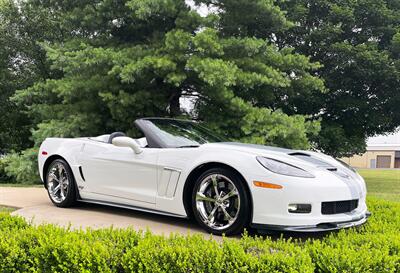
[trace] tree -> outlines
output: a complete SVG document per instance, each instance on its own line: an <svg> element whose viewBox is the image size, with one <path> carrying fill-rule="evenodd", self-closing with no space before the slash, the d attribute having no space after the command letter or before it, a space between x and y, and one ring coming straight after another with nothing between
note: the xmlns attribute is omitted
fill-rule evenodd
<svg viewBox="0 0 400 273"><path fill-rule="evenodd" d="M14 93L16 89L20 84L18 80L19 72L19 68L18 61L15 60L16 52L17 51L15 46L18 42L13 34L14 26L8 21L16 12L16 7L11 3L4 1L0 1L0 74L0 154L1 154L10 149L26 148L30 146L30 142L26 147L23 142L29 135L29 128L25 127L26 123L24 114L20 113L21 108L16 108L14 104L9 101L9 97Z"/></svg>
<svg viewBox="0 0 400 273"><path fill-rule="evenodd" d="M281 107L285 113L290 115L295 114L310 115L321 120L321 133L316 140L320 149L325 152L337 156L349 155L364 152L366 138L374 135L393 131L400 125L400 113L398 109L400 104L400 46L400 1L389 0L292 0L278 2L281 9L287 11L287 18L294 23L294 27L287 31L277 33L276 43L282 48L290 46L295 48L295 52L310 56L312 61L324 64L313 74L324 79L328 92L314 92L304 97L304 92L284 103L278 101L274 102L275 107ZM272 107L269 103L265 107Z"/></svg>
<svg viewBox="0 0 400 273"><path fill-rule="evenodd" d="M48 1L30 0L30 5L47 12L57 18L58 26L69 26L68 35L60 42L51 42L44 40L41 44L47 51L47 61L51 63L52 75L28 88L17 92L12 101L20 104L28 104L30 115L37 125L33 131L33 137L37 146L46 136L76 136L97 134L119 130L134 134L132 123L136 118L144 116L186 116L204 121L217 130L239 140L297 148L307 148L310 144L308 140L310 136L315 136L319 129L318 122L307 121L307 116L296 115L288 116L277 108L264 108L264 102L287 96L294 93L322 92L323 82L310 74L320 65L310 62L307 57L294 53L292 48L279 49L263 36L271 36L273 32L287 28L288 24L282 12L270 1L255 1L256 6L248 6L253 10L258 10L258 18L274 17L261 22L270 30L260 28L260 37L248 27L248 31L238 34L242 26L236 25L226 28L231 20L227 15L237 16L241 5L248 1L239 1L224 12L213 13L203 18L182 0L80 1L66 1L56 0ZM180 104L181 98L194 98L194 108L186 113Z"/></svg>
<svg viewBox="0 0 400 273"><path fill-rule="evenodd" d="M32 146L32 142L30 139L30 130L34 124L30 119L26 113L27 109L24 104L17 105L8 98L14 95L16 90L24 89L32 85L36 82L52 76L50 69L50 64L46 59L46 51L36 42L45 40L53 42L60 41L61 36L56 30L55 24L49 16L44 11L31 6L29 2L18 2L11 0L0 0L0 153L9 152L13 150L19 151Z"/></svg>

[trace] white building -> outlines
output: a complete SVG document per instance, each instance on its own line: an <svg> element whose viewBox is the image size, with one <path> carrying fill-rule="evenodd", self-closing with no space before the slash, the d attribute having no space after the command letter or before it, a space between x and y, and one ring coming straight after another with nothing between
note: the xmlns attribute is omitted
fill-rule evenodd
<svg viewBox="0 0 400 273"><path fill-rule="evenodd" d="M374 137L369 139L367 145L367 152L362 155L356 155L350 158L345 158L342 160L354 167L359 168L400 168L400 131L395 134L390 135L386 136L380 136Z"/></svg>

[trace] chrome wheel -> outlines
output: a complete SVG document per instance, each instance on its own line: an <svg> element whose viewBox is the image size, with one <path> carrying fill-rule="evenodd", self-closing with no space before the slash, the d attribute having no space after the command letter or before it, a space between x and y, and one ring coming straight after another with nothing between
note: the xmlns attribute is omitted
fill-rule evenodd
<svg viewBox="0 0 400 273"><path fill-rule="evenodd" d="M51 199L56 203L61 203L67 198L68 194L69 185L70 181L69 181L67 172L65 167L62 163L58 162L55 162L50 168L50 169L47 176L47 188Z"/></svg>
<svg viewBox="0 0 400 273"><path fill-rule="evenodd" d="M240 209L240 197L238 189L232 181L226 176L219 174L211 174L203 179L200 184L196 193L196 208L203 223L215 230L223 230L233 225L238 217Z"/></svg>

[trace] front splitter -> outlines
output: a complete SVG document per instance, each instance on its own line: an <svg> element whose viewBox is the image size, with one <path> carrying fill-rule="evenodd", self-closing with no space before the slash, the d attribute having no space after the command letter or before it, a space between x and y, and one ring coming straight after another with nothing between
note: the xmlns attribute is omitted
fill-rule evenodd
<svg viewBox="0 0 400 273"><path fill-rule="evenodd" d="M251 224L250 226L255 229L260 230L270 231L293 232L320 232L337 230L345 228L349 228L359 226L365 223L371 214L370 212L366 212L362 217L348 221L340 222L335 222L321 223L316 225L296 226L271 225L265 224Z"/></svg>

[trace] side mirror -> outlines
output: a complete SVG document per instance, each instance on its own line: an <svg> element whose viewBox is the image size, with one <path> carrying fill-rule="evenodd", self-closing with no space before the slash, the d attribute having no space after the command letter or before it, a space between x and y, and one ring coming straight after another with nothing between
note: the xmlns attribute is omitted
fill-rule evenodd
<svg viewBox="0 0 400 273"><path fill-rule="evenodd" d="M133 139L129 137L122 136L120 137L116 137L112 139L112 144L118 147L128 147L132 149L136 154L140 154L142 151L142 149L137 142Z"/></svg>

